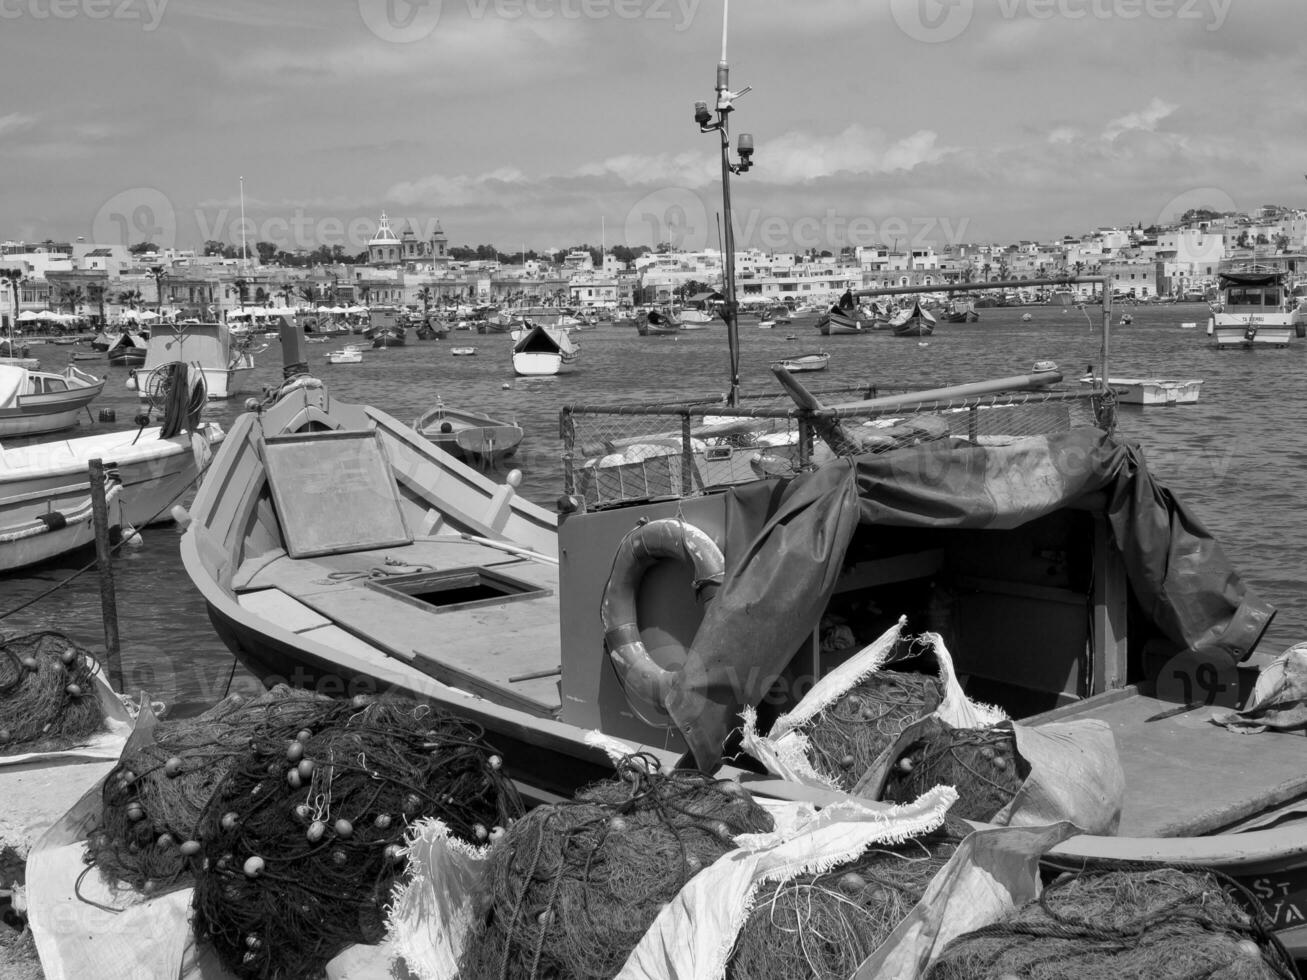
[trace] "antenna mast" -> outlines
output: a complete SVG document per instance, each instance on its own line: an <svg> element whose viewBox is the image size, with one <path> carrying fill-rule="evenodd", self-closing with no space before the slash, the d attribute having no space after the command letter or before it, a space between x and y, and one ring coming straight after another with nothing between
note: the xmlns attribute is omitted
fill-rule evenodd
<svg viewBox="0 0 1307 980"><path fill-rule="evenodd" d="M695 102L695 120L703 133L718 132L720 139L723 204L725 235L723 253L725 301L721 310L727 326L730 357L730 387L727 404L737 406L739 397L739 348L738 315L734 261L734 230L731 210L730 175L746 172L751 168L754 147L752 134L740 133L738 147L739 164L732 164L730 156L729 114L734 110L733 102L752 89L748 86L735 93L729 88L729 65L727 61L727 47L729 0L723 0L723 22L721 58L717 66L715 122L706 101Z"/></svg>

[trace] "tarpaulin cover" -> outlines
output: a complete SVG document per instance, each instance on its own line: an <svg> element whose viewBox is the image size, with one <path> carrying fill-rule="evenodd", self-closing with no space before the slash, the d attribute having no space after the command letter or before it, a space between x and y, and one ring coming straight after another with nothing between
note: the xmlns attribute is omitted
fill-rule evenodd
<svg viewBox="0 0 1307 980"><path fill-rule="evenodd" d="M999 446L956 446L944 441L892 452L838 459L789 481L780 493L730 491L727 507L727 565L724 583L707 612L668 699L668 709L701 768L711 771L719 765L722 746L743 707L757 704L824 611L858 524L947 529L1013 529L1100 491L1106 496L1106 516L1140 609L1163 634L1180 647L1220 662L1236 663L1249 656L1275 612L1248 588L1199 520L1149 474L1142 452L1134 444L1095 428L1083 428Z"/></svg>
<svg viewBox="0 0 1307 980"><path fill-rule="evenodd" d="M1220 273L1219 278L1220 288L1227 288L1233 286L1268 286L1278 284L1283 278L1285 274L1276 272L1270 273L1232 273Z"/></svg>

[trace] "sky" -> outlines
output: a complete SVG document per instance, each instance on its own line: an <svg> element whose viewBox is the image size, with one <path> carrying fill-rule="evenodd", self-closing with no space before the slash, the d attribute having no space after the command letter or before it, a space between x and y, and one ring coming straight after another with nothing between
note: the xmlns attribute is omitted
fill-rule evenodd
<svg viewBox="0 0 1307 980"><path fill-rule="evenodd" d="M699 133L692 104L712 99L722 42L722 0L0 0L0 240L73 240L199 248L208 239L240 243L243 190L246 237L291 249L340 244L351 254L364 249L382 212L426 238L438 220L451 245L491 243L507 252L605 244L718 247L721 206L719 136ZM753 86L730 114L731 135L754 135L753 168L731 180L736 246L784 251L864 245L1049 240L1109 226L1160 223L1193 206L1245 211L1268 203L1307 206L1307 61L1297 49L1307 29L1304 0L735 0L729 11L728 54L732 90Z"/></svg>

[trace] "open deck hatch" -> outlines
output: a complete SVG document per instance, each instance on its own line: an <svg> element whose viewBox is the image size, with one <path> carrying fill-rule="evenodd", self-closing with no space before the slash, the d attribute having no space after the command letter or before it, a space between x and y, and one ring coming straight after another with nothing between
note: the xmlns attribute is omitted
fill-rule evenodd
<svg viewBox="0 0 1307 980"><path fill-rule="evenodd" d="M437 613L460 611L520 600L549 596L553 591L481 566L468 566L461 568L396 575L365 581L366 587L395 595L406 602Z"/></svg>

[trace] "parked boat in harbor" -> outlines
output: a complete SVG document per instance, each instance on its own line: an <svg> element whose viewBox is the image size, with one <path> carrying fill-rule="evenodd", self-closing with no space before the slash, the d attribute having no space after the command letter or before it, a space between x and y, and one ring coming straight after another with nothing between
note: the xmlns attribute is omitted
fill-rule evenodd
<svg viewBox="0 0 1307 980"><path fill-rule="evenodd" d="M824 370L828 367L831 357L830 353L826 351L820 351L789 356L778 363L790 373L818 371Z"/></svg>
<svg viewBox="0 0 1307 980"><path fill-rule="evenodd" d="M0 499L0 573L7 573L46 562L94 543L96 534L90 488L84 471L73 496L48 497L25 494ZM110 533L117 535L125 522L122 512L122 485L116 474L106 470L104 492Z"/></svg>
<svg viewBox="0 0 1307 980"><path fill-rule="evenodd" d="M441 398L437 403L413 422L412 427L435 445L462 460L477 465L491 465L513 454L522 440L524 433L518 425L483 413L447 408Z"/></svg>
<svg viewBox="0 0 1307 980"><path fill-rule="evenodd" d="M574 372L581 349L572 341L567 329L536 324L529 327L524 334L515 340L512 352L512 363L515 374L522 376L550 376Z"/></svg>
<svg viewBox="0 0 1307 980"><path fill-rule="evenodd" d="M75 426L81 411L100 395L106 382L69 364L63 372L44 372L12 364L0 364L0 438L14 436L29 436L55 432Z"/></svg>
<svg viewBox="0 0 1307 980"><path fill-rule="evenodd" d="M166 377L169 366L175 362L184 362L202 375L208 399L225 400L241 392L244 379L255 367L248 338L234 337L226 324L212 322L157 325L151 336L143 366L133 380L142 400L157 399L159 386Z"/></svg>
<svg viewBox="0 0 1307 980"><path fill-rule="evenodd" d="M1254 349L1266 347L1287 347L1295 332L1296 301L1291 305L1286 294L1285 284L1286 272L1253 269L1220 273L1221 308L1209 320L1207 333L1217 349Z"/></svg>
<svg viewBox="0 0 1307 980"><path fill-rule="evenodd" d="M912 307L902 311L888 322L894 337L923 337L932 335L936 324L936 319L932 314L922 308L919 300L914 300Z"/></svg>
<svg viewBox="0 0 1307 980"><path fill-rule="evenodd" d="M1111 377L1107 384L1115 393L1119 403L1137 405L1173 405L1197 403L1202 383L1201 379L1176 380L1153 378L1137 378ZM1079 381L1083 385L1094 385L1100 382L1091 376L1085 376Z"/></svg>
<svg viewBox="0 0 1307 980"><path fill-rule="evenodd" d="M331 364L349 364L360 363L363 359L363 350L356 345L346 345L336 350L329 351L324 354L324 360Z"/></svg>

